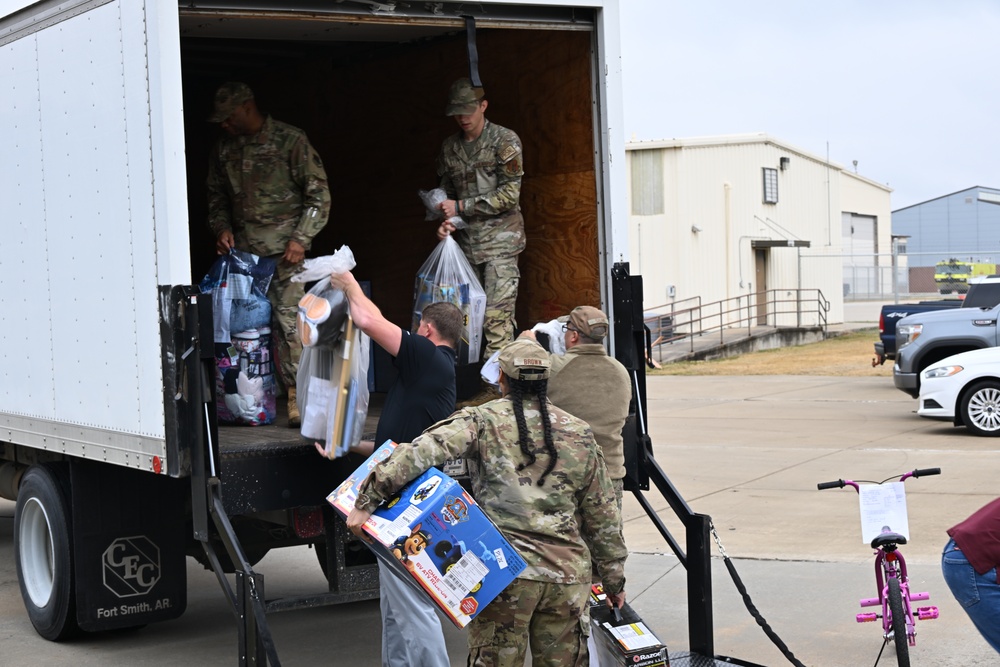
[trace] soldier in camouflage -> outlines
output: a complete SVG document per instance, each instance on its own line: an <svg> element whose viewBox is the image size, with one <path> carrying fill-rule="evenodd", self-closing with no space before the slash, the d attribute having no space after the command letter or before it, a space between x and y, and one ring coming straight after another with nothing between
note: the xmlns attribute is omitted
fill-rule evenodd
<svg viewBox="0 0 1000 667"><path fill-rule="evenodd" d="M456 239L478 274L486 295L483 358L487 358L513 338L515 304L520 276L517 257L525 248L526 238L519 202L523 165L521 141L515 132L490 122L483 116L488 105L483 88L474 87L469 79L463 78L452 83L445 115L454 117L461 130L444 140L439 155L437 168L441 187L450 197L440 205L445 219L461 215L468 226L457 232ZM438 228L438 238L443 238L457 229L446 221Z"/></svg>
<svg viewBox="0 0 1000 667"><path fill-rule="evenodd" d="M389 459L377 466L360 487L357 502L346 523L357 535L378 504L430 467L459 456L466 458L475 498L526 562L528 568L469 624L469 665L479 667L521 667L530 644L533 666L576 667L588 665L589 608L588 601L591 578L591 555L598 568L610 604L624 605L624 568L627 552L619 530L619 513L602 454L587 424L552 405L545 397L550 360L542 348L532 341L518 340L504 347L499 357L503 397L477 407L467 407L428 429L411 443L400 444Z"/></svg>
<svg viewBox="0 0 1000 667"><path fill-rule="evenodd" d="M294 283L289 280L299 269L314 237L327 224L331 200L326 174L321 160L302 130L264 115L258 110L251 90L245 83L227 82L216 93L210 122L218 123L228 136L220 139L211 152L208 179L208 224L217 241L217 252L222 255L234 248L277 259L278 267L268 291L277 343L278 372L288 392L289 427L298 427L300 420L295 395L297 368L302 349L295 324L298 303L304 294L302 283Z"/></svg>

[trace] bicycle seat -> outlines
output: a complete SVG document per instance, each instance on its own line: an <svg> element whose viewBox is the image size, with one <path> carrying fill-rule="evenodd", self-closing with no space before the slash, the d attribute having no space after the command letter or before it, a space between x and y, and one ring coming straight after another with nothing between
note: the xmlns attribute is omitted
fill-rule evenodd
<svg viewBox="0 0 1000 667"><path fill-rule="evenodd" d="M884 532L872 540L871 545L872 548L882 548L891 545L903 545L907 543L906 539L903 535L891 532Z"/></svg>

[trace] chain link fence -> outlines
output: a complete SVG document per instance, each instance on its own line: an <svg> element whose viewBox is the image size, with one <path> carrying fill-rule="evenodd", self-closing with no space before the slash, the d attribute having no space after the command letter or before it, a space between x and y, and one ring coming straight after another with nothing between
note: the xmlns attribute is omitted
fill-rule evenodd
<svg viewBox="0 0 1000 667"><path fill-rule="evenodd" d="M843 296L845 301L891 300L898 301L932 298L936 296L962 294L967 291L969 281L985 276L1000 274L1000 252L993 254L964 250L913 253L897 252L859 255L811 255L803 253L800 259L840 257L843 269Z"/></svg>

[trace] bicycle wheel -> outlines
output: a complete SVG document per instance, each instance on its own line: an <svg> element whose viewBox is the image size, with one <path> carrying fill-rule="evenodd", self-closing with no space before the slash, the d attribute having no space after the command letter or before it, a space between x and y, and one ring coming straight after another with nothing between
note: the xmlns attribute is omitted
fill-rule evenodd
<svg viewBox="0 0 1000 667"><path fill-rule="evenodd" d="M891 625L893 633L898 667L910 667L908 651L908 643L906 629L906 622L899 579L895 578L888 578L888 598L891 617Z"/></svg>

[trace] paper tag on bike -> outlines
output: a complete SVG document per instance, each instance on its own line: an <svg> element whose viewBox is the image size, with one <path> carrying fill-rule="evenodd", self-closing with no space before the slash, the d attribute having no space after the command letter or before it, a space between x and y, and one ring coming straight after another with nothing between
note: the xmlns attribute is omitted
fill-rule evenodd
<svg viewBox="0 0 1000 667"><path fill-rule="evenodd" d="M893 482L881 484L859 484L859 493L863 543L868 544L883 532L897 533L909 540L908 516L903 482Z"/></svg>

